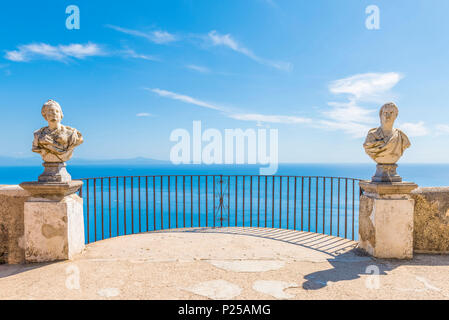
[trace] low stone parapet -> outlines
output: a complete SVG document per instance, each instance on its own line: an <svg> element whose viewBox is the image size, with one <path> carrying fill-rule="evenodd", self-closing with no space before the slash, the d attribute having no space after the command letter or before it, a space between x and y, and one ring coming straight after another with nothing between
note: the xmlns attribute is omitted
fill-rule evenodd
<svg viewBox="0 0 449 320"><path fill-rule="evenodd" d="M24 203L29 198L30 194L19 186L17 185L0 185L0 263L17 264L25 262L24 223Z"/></svg>
<svg viewBox="0 0 449 320"><path fill-rule="evenodd" d="M414 251L420 253L449 253L449 187L422 187L414 190L411 195L415 201L414 216L414 233L413 237L414 247Z"/></svg>

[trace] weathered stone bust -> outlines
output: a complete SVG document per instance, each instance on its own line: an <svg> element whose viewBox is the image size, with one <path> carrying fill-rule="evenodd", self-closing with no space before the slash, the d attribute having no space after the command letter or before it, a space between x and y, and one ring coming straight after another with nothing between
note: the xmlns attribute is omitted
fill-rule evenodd
<svg viewBox="0 0 449 320"><path fill-rule="evenodd" d="M78 146L83 142L83 138L80 132L73 128L60 124L64 114L59 104L53 100L49 100L42 106L41 114L48 123L48 126L41 128L34 133L34 139L32 147L32 151L41 154L42 158L46 162L67 162L72 156L74 148Z"/></svg>
<svg viewBox="0 0 449 320"><path fill-rule="evenodd" d="M398 108L394 103L390 102L383 105L379 112L381 127L370 129L363 145L366 153L378 164L376 174L371 181L384 182L399 182L402 180L396 173L396 162L400 159L403 154L404 150L411 146L408 137L400 130L393 127L394 122L398 115Z"/></svg>

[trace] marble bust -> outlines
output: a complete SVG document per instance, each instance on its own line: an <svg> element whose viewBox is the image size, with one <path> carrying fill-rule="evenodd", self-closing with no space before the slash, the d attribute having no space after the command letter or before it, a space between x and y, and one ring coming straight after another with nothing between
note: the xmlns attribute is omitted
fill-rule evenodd
<svg viewBox="0 0 449 320"><path fill-rule="evenodd" d="M411 145L409 140L405 133L398 129L393 127L394 122L398 115L398 108L394 103L390 102L383 105L379 112L381 127L370 129L363 145L365 151L377 164L377 170L376 174L373 178L373 181L390 182L397 182L401 181L400 177L396 174L396 163L402 156L405 150Z"/></svg>
<svg viewBox="0 0 449 320"><path fill-rule="evenodd" d="M68 161L72 156L74 148L83 143L83 138L80 132L73 128L60 124L64 114L59 104L53 100L48 100L43 106L41 110L41 114L48 123L48 126L42 128L34 132L34 140L32 146L32 151L40 154L44 162L53 163L59 163Z"/></svg>

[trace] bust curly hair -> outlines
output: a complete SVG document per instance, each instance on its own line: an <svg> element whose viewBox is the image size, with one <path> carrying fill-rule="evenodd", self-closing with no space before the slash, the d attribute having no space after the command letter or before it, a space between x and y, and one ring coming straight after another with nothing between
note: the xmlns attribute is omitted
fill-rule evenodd
<svg viewBox="0 0 449 320"><path fill-rule="evenodd" d="M389 107L393 107L393 108L395 111L395 118L397 118L398 114L398 108L394 102L387 102L389 103L385 103L381 108L379 112L379 117L381 117L383 112L385 108Z"/></svg>
<svg viewBox="0 0 449 320"><path fill-rule="evenodd" d="M62 119L64 115L63 114L61 106L55 101L51 99L47 100L42 107L41 112L42 115L47 121L46 116L46 112L49 107L53 106L58 108L60 112L61 116Z"/></svg>

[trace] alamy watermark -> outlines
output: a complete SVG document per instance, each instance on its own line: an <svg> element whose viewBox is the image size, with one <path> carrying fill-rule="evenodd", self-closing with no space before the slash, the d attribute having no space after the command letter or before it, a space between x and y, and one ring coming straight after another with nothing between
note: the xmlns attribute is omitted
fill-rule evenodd
<svg viewBox="0 0 449 320"><path fill-rule="evenodd" d="M201 121L193 121L192 133L185 129L179 128L172 131L170 135L170 141L177 142L171 149L170 154L170 161L174 164L251 164L269 165L259 169L260 175L273 175L277 172L278 166L278 129L249 129L243 130L239 128L235 129L225 129L223 138L222 132L216 129L210 128L203 131Z"/></svg>
<svg viewBox="0 0 449 320"><path fill-rule="evenodd" d="M370 5L366 7L365 12L368 16L365 21L365 25L368 30L379 30L380 28L380 10L378 6L374 5Z"/></svg>
<svg viewBox="0 0 449 320"><path fill-rule="evenodd" d="M79 29L80 29L80 10L78 6L74 5L70 5L66 7L66 14L70 14L69 15L66 19L66 27L68 30Z"/></svg>

